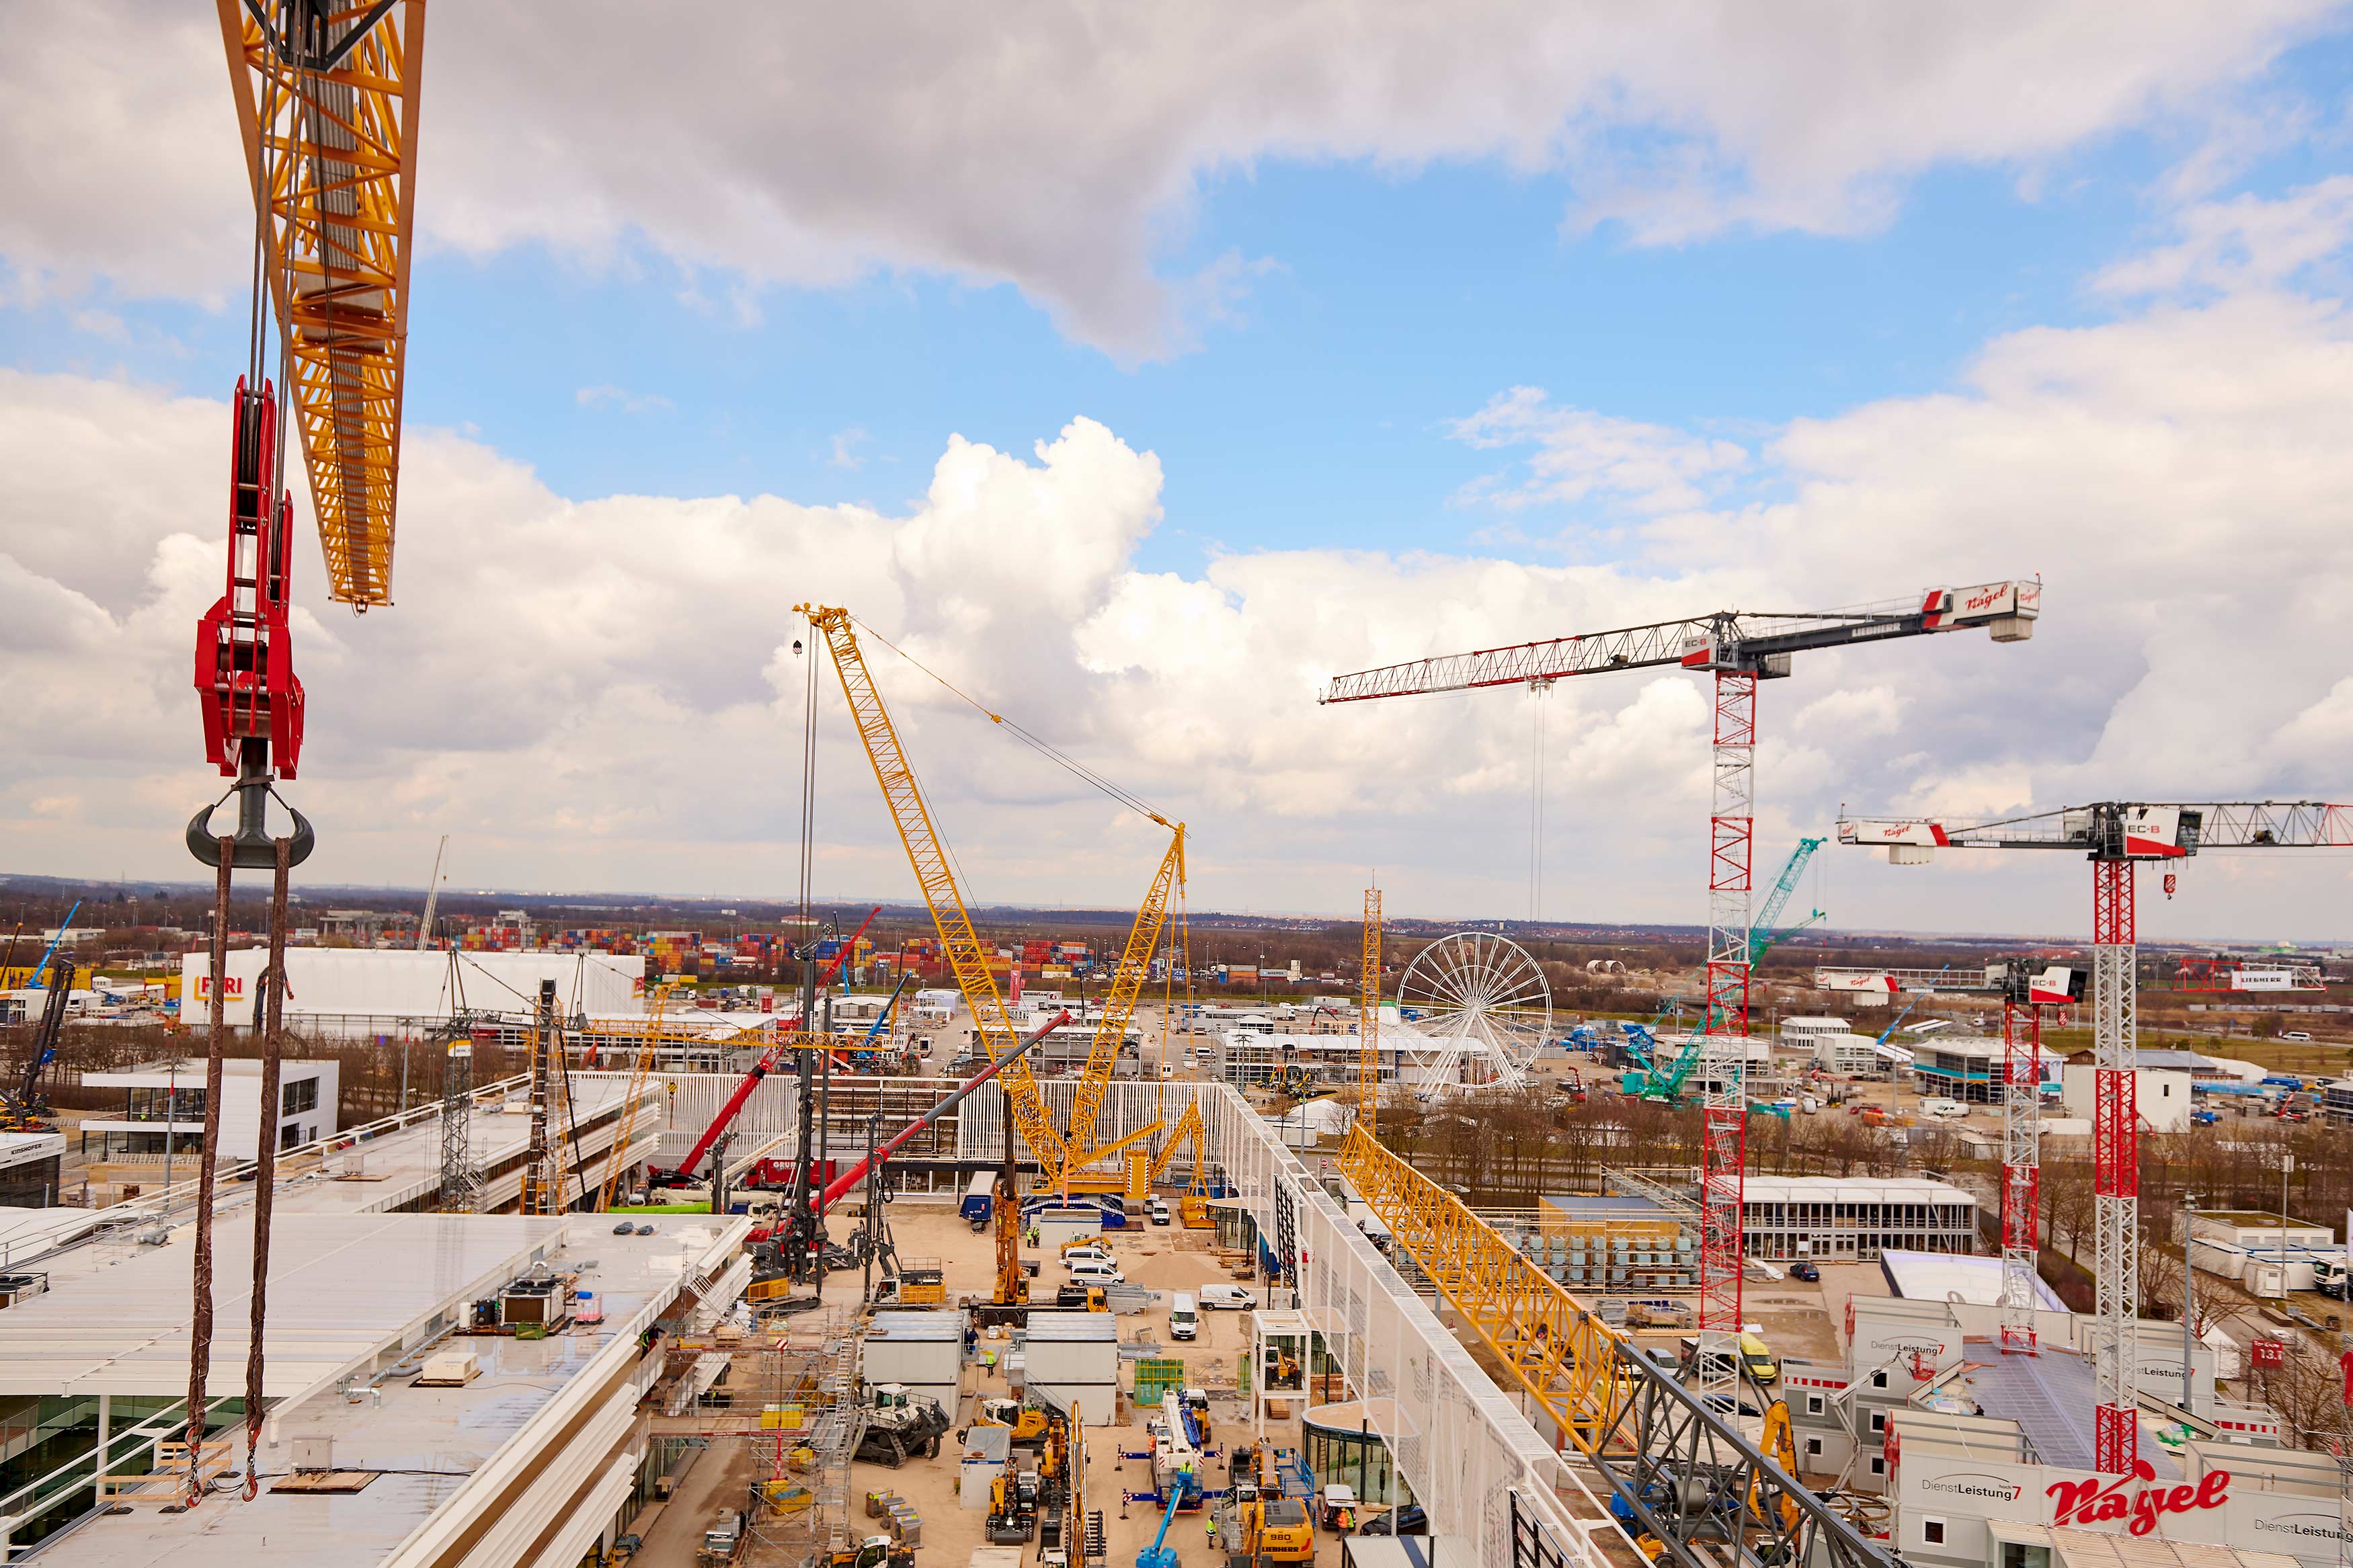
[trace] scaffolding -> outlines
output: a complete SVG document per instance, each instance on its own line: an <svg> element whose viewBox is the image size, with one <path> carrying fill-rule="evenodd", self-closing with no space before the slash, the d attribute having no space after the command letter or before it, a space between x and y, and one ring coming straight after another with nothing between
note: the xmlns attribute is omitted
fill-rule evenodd
<svg viewBox="0 0 2353 1568"><path fill-rule="evenodd" d="M855 1532L849 1497L851 1458L866 1429L860 1382L861 1321L849 1308L831 1308L768 1320L756 1333L740 1334L729 1326L681 1336L669 1347L663 1409L668 1436L698 1436L712 1446L705 1460L726 1465L746 1447L752 1458L749 1495L729 1502L744 1510L747 1541L745 1568L801 1568L849 1543Z"/></svg>

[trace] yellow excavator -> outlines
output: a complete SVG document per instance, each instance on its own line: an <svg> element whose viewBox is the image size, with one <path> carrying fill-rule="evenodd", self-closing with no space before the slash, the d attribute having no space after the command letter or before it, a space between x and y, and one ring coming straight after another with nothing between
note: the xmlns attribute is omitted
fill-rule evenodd
<svg viewBox="0 0 2353 1568"><path fill-rule="evenodd" d="M1012 1430L1011 1443L1017 1447L1037 1447L1047 1441L1050 1427L1048 1413L1040 1407L1010 1398L989 1398L979 1401L974 1426L1009 1426Z"/></svg>

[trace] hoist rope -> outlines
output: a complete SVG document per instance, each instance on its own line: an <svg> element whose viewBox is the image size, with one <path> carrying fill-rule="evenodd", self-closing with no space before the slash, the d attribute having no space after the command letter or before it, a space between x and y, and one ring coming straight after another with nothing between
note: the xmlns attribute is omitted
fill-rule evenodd
<svg viewBox="0 0 2353 1568"><path fill-rule="evenodd" d="M1013 734L1021 742L1119 804L1164 826L1170 826L1166 818L1148 803L1073 758L1036 733L987 706L877 631L870 624L853 616L852 620L866 633L960 700Z"/></svg>

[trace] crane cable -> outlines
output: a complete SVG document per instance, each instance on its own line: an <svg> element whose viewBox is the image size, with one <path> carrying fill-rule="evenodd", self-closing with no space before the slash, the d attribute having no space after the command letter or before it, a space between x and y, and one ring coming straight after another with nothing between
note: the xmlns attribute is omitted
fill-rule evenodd
<svg viewBox="0 0 2353 1568"><path fill-rule="evenodd" d="M1124 806L1166 828L1174 825L1145 801L1085 765L1028 729L991 709L919 660L854 614L849 617L865 634L891 650L960 700L1016 736L1021 742Z"/></svg>

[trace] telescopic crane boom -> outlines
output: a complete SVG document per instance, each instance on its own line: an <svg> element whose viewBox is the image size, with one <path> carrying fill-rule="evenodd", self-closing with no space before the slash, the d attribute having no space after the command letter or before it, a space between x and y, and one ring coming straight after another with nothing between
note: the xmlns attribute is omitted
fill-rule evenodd
<svg viewBox="0 0 2353 1568"><path fill-rule="evenodd" d="M1980 627L2002 643L2027 639L2040 613L2040 581L2010 580L1967 587L1937 587L1902 602L1816 614L1752 614L1727 609L1683 619L1413 661L1335 677L1320 698L1326 704L1510 686L1546 688L1559 679L1633 669L1676 667L1712 673L1715 680L1705 1025L1707 1036L1733 1038L1707 1048L1703 1110L1700 1325L1704 1339L1738 1333L1741 1319L1742 1198L1746 1107L1744 1075L1752 950L1753 773L1757 681L1788 676L1794 654ZM1704 1375L1713 1392L1728 1393L1735 1355L1702 1354Z"/></svg>

